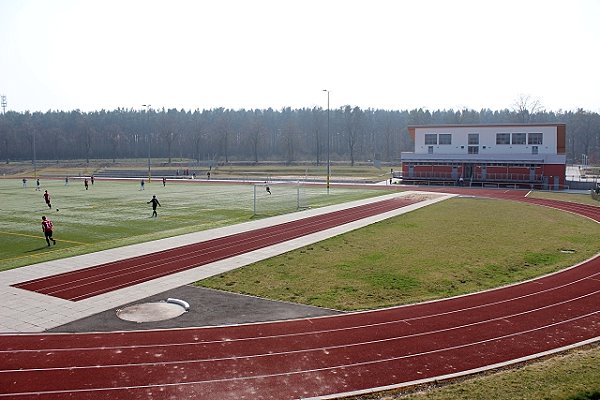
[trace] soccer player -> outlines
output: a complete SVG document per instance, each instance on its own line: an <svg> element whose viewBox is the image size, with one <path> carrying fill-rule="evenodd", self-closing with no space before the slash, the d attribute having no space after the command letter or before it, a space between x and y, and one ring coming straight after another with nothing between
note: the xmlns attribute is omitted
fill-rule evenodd
<svg viewBox="0 0 600 400"><path fill-rule="evenodd" d="M150 204L151 202L153 211L152 217L157 217L157 210L156 212L157 206L161 206L158 200L154 194L152 198L147 204Z"/></svg>
<svg viewBox="0 0 600 400"><path fill-rule="evenodd" d="M163 187L167 186L166 185L166 177L163 177L162 179Z"/></svg>
<svg viewBox="0 0 600 400"><path fill-rule="evenodd" d="M266 192L267 191L269 195L271 195L271 191L269 186L267 184L266 188Z"/></svg>
<svg viewBox="0 0 600 400"><path fill-rule="evenodd" d="M50 241L51 239L54 245L56 244L56 240L53 239L53 225L51 220L46 218L46 216L42 216L42 229L44 233L46 242L49 247L50 245Z"/></svg>
<svg viewBox="0 0 600 400"><path fill-rule="evenodd" d="M50 209L52 208L51 203L50 196L47 190L45 190L45 192L43 196L46 203Z"/></svg>
<svg viewBox="0 0 600 400"><path fill-rule="evenodd" d="M39 179L36 179L36 191L40 191L41 190L40 187L40 183Z"/></svg>
<svg viewBox="0 0 600 400"><path fill-rule="evenodd" d="M89 185L88 184L88 180L86 177L84 180L84 184L85 190L88 190Z"/></svg>
<svg viewBox="0 0 600 400"><path fill-rule="evenodd" d="M144 190L144 184L145 186L144 179L141 179L140 184L141 188L140 186L140 190Z"/></svg>

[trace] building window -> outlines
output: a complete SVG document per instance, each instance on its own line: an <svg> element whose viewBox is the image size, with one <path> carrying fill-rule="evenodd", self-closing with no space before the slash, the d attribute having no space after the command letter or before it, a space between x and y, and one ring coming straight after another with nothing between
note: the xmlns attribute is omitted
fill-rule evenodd
<svg viewBox="0 0 600 400"><path fill-rule="evenodd" d="M479 146L468 146L468 154L478 154L479 152Z"/></svg>
<svg viewBox="0 0 600 400"><path fill-rule="evenodd" d="M437 145L437 134L425 134L425 145Z"/></svg>
<svg viewBox="0 0 600 400"><path fill-rule="evenodd" d="M506 145L510 144L510 134L508 133L497 133L496 136L496 144L499 145Z"/></svg>
<svg viewBox="0 0 600 400"><path fill-rule="evenodd" d="M541 133L528 133L528 142L526 142L530 145L539 145L543 144L543 134Z"/></svg>
<svg viewBox="0 0 600 400"><path fill-rule="evenodd" d="M513 133L512 136L512 144L515 145L522 145L526 144L526 134L524 133Z"/></svg>
<svg viewBox="0 0 600 400"><path fill-rule="evenodd" d="M428 146L428 154L433 154L434 147L432 146Z"/></svg>
<svg viewBox="0 0 600 400"><path fill-rule="evenodd" d="M479 134L477 133L473 133L475 134L468 134L468 144L471 145L478 145L479 143Z"/></svg>
<svg viewBox="0 0 600 400"><path fill-rule="evenodd" d="M450 134L439 134L439 144L442 145L451 145L452 139L452 135Z"/></svg>

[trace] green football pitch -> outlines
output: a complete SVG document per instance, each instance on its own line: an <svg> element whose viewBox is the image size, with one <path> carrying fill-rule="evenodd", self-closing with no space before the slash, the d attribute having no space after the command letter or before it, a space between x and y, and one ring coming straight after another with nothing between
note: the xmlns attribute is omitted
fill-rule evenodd
<svg viewBox="0 0 600 400"><path fill-rule="evenodd" d="M312 208L385 194L385 191L342 188L332 188L328 193L325 187L313 185L271 185L271 196L266 192L264 186L247 184L205 182L189 180L168 181L165 187L160 181L146 182L142 191L139 180L98 180L86 190L81 180L71 179L67 186L63 180L41 179L40 191L36 190L35 182L31 179L24 188L20 179L0 179L0 211L3 216L0 220L0 270L131 244L239 223L258 218L296 211L298 205ZM41 218L44 214L53 221L56 246L47 247L41 228ZM148 202L155 194L162 205L157 209L159 218L152 218L152 209ZM43 196L45 189L50 193L52 209L46 205Z"/></svg>

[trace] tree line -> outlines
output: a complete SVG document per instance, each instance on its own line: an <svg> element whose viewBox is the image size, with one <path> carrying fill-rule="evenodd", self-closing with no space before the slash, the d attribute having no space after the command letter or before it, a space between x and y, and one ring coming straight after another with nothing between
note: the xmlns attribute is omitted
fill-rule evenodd
<svg viewBox="0 0 600 400"><path fill-rule="evenodd" d="M330 110L324 108L235 110L222 108L200 110L154 109L119 109L108 111L83 112L79 111L18 112L10 111L0 115L0 159L6 162L29 160L80 160L101 159L118 160L150 157L168 159L192 159L198 162L226 163L234 161L255 162L283 161L287 163L310 162L319 165L325 163L327 159L352 163L379 160L385 162L398 162L402 151L411 151L415 148L406 130L409 125L442 124L551 123L565 123L567 127L567 159L569 163L599 162L600 138L600 114L583 110L552 112L538 109L537 105L524 102L511 109L493 111L489 109L475 110L442 110L430 111L425 109L401 110L362 109L348 105Z"/></svg>

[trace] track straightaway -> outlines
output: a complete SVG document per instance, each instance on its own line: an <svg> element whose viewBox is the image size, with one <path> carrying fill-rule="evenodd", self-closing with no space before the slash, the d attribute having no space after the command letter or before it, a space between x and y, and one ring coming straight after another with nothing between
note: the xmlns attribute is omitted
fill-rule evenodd
<svg viewBox="0 0 600 400"><path fill-rule="evenodd" d="M420 200L407 198L393 198L351 208L280 224L237 234L119 261L107 263L92 267L39 279L18 283L14 287L37 292L72 301L77 301L196 267L276 244L383 213L418 202Z"/></svg>

